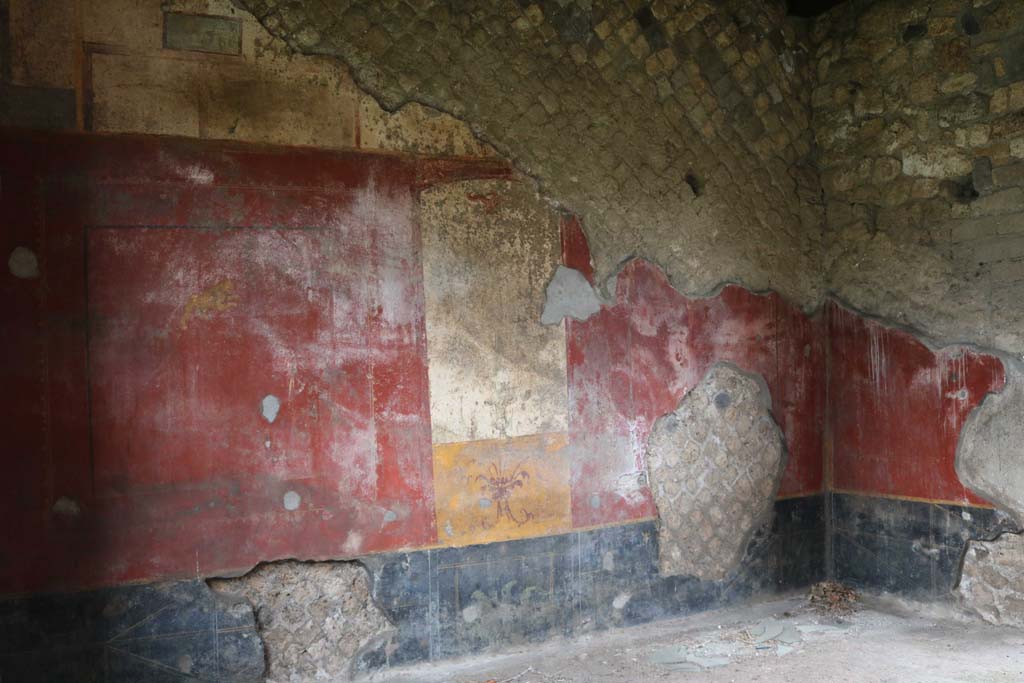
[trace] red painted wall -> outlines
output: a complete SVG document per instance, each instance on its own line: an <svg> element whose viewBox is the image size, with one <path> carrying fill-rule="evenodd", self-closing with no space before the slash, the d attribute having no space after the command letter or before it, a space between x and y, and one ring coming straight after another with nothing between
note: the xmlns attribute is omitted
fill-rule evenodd
<svg viewBox="0 0 1024 683"><path fill-rule="evenodd" d="M772 395L774 416L785 434L789 455L779 496L814 494L822 491L822 441L824 422L825 363L824 324L821 316L807 317L775 294L761 295L730 285L713 297L686 298L672 287L661 269L638 259L626 265L616 280L616 301L585 322L568 322L570 437L576 453L573 476L573 516L577 526L597 525L657 515L649 491L638 478L645 471L644 446L655 419L671 411L715 362L728 361L764 377ZM563 220L563 261L590 275L589 254L579 224L573 219Z"/></svg>
<svg viewBox="0 0 1024 683"><path fill-rule="evenodd" d="M4 466L0 511L6 526L0 550L0 593L225 573L279 557L338 557L436 543L417 192L431 183L470 177L508 177L505 164L246 146L161 138L36 135L0 132L0 214L3 218L2 254L26 245L39 254L41 279L0 278L4 359L0 370ZM959 428L986 392L1002 387L1002 365L993 357L960 348L933 353L907 334L887 329L832 305L825 316L806 316L774 294L760 295L732 285L708 298L684 297L650 262L632 261L616 279L616 300L586 322L567 322L573 522L578 528L652 516L656 513L644 481L644 444L655 419L672 410L714 362L726 360L765 377L790 451L780 496L822 492L827 387L830 393L832 474L836 489L979 503L957 480L952 465ZM589 252L578 220L563 222L563 261L592 277ZM270 393L281 401L273 423L261 414L261 400Z"/></svg>
<svg viewBox="0 0 1024 683"><path fill-rule="evenodd" d="M0 504L6 530L0 552L0 588L5 593L231 571L279 557L335 557L432 543L435 539L422 283L415 194L426 184L449 178L508 176L505 164L421 161L393 156L271 149L160 138L114 138L0 134L4 255L20 244L37 252L43 277L33 281L2 277L4 358L2 369L5 479ZM273 423L264 418L260 403L272 393L281 406Z"/></svg>
<svg viewBox="0 0 1024 683"><path fill-rule="evenodd" d="M830 373L829 404L831 417L832 487L839 491L888 495L965 504L985 504L984 500L966 489L955 474L954 461L961 428L970 413L988 393L1001 391L1006 377L1000 359L962 347L949 347L933 352L913 336L862 317L836 304L829 304Z"/></svg>

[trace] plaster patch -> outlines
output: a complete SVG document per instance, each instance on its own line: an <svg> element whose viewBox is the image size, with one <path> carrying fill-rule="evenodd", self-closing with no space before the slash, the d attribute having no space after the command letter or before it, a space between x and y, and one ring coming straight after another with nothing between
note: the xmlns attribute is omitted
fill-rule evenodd
<svg viewBox="0 0 1024 683"><path fill-rule="evenodd" d="M602 568L606 571L613 572L615 567L614 557L614 553L609 550L604 553L602 557Z"/></svg>
<svg viewBox="0 0 1024 683"><path fill-rule="evenodd" d="M569 317L583 322L600 311L601 301L592 287L580 271L560 265L545 290L546 299L540 322L546 325L558 325L564 318Z"/></svg>
<svg viewBox="0 0 1024 683"><path fill-rule="evenodd" d="M283 497L283 505L286 510L292 511L297 510L301 502L301 497L296 491L287 491Z"/></svg>
<svg viewBox="0 0 1024 683"><path fill-rule="evenodd" d="M53 505L52 509L55 514L74 517L79 515L81 511L78 503L73 499L63 496L61 496Z"/></svg>
<svg viewBox="0 0 1024 683"><path fill-rule="evenodd" d="M659 565L663 575L692 575L705 580L724 580L737 566L753 533L768 520L785 465L783 435L770 413L770 395L764 380L725 363L713 366L700 383L682 399L677 410L657 419L649 439L647 460L650 484L659 515Z"/></svg>
<svg viewBox="0 0 1024 683"><path fill-rule="evenodd" d="M468 606L462 610L462 616L464 621L471 623L477 620L481 613L481 607L479 604L475 603Z"/></svg>
<svg viewBox="0 0 1024 683"><path fill-rule="evenodd" d="M970 415L961 432L955 464L957 474L967 487L1010 513L1019 524L1024 524L1024 419L1024 377L1017 373L1007 372L1006 385L1002 393L989 395Z"/></svg>
<svg viewBox="0 0 1024 683"><path fill-rule="evenodd" d="M363 539L362 534L356 531L352 531L346 538L342 548L345 553L349 555L353 555L358 553L362 547Z"/></svg>
<svg viewBox="0 0 1024 683"><path fill-rule="evenodd" d="M276 419L280 410L280 401L274 394L269 394L261 400L261 413L263 417L267 422L272 424Z"/></svg>
<svg viewBox="0 0 1024 683"><path fill-rule="evenodd" d="M33 251L25 247L19 246L13 249L9 257L8 264L10 273L14 276L20 279L34 279L40 276L37 257Z"/></svg>

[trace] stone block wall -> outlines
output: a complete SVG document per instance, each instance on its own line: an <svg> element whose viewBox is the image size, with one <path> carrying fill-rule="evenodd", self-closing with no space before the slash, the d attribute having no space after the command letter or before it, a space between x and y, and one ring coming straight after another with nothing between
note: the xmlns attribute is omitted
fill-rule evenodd
<svg viewBox="0 0 1024 683"><path fill-rule="evenodd" d="M813 119L829 229L825 267L831 288L856 307L920 329L937 340L972 342L1018 353L1024 349L1024 133L1024 5L1016 0L954 0L865 2L854 0L821 17L814 25L816 84L813 95Z"/></svg>

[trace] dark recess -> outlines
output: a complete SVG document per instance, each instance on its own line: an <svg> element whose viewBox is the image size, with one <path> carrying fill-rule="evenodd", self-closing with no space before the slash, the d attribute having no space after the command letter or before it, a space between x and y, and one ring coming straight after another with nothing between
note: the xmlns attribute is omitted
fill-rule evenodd
<svg viewBox="0 0 1024 683"><path fill-rule="evenodd" d="M965 34L970 35L975 35L980 33L980 26L978 21L972 14L966 14L961 17L961 26Z"/></svg>
<svg viewBox="0 0 1024 683"><path fill-rule="evenodd" d="M691 189L695 197L701 196L703 188L703 184L699 178L691 171L686 173L685 177L685 181Z"/></svg>
<svg viewBox="0 0 1024 683"><path fill-rule="evenodd" d="M846 0L787 0L788 15L793 16L807 18L815 17L822 14Z"/></svg>
<svg viewBox="0 0 1024 683"><path fill-rule="evenodd" d="M926 25L922 23L915 23L907 26L904 30L902 38L905 43L923 37L927 31Z"/></svg>

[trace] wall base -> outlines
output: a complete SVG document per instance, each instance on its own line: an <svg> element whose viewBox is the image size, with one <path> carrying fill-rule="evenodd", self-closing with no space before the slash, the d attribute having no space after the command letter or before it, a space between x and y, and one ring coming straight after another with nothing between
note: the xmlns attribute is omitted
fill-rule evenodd
<svg viewBox="0 0 1024 683"><path fill-rule="evenodd" d="M987 539L1016 527L1010 518L994 509L842 493L832 493L830 535L832 546L832 559L836 580L858 587L929 600L950 598L959 580L965 546L969 539Z"/></svg>
<svg viewBox="0 0 1024 683"><path fill-rule="evenodd" d="M740 569L724 581L708 582L689 577L659 576L657 522L649 521L551 536L473 546L373 555L362 560L373 576L373 597L396 630L365 645L352 664L356 672L457 656L617 626L630 625L714 608L751 596L777 593L803 587L824 578L824 498L819 495L776 501L772 525L758 532L749 544ZM250 605L220 597L199 580L0 600L0 679L5 683L20 681L178 681L183 674L221 681L259 681L264 675L263 648Z"/></svg>
<svg viewBox="0 0 1024 683"><path fill-rule="evenodd" d="M245 602L229 601L212 592L202 580L193 580L0 600L0 679L3 683L144 681L154 683L193 678L231 683L262 680L264 672L263 646L255 624L252 608Z"/></svg>
<svg viewBox="0 0 1024 683"><path fill-rule="evenodd" d="M710 582L688 577L661 577L658 572L658 537L656 521L649 521L552 536L475 546L378 555L364 559L374 577L374 598L398 629L390 640L364 652L355 669L366 670L458 656L617 626L624 626L711 609L753 595L777 593L810 585L824 577L824 512L822 495L776 501L772 527L757 532L748 547L740 569L724 581Z"/></svg>

